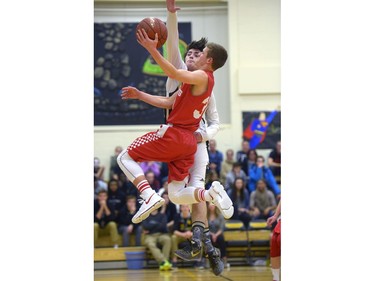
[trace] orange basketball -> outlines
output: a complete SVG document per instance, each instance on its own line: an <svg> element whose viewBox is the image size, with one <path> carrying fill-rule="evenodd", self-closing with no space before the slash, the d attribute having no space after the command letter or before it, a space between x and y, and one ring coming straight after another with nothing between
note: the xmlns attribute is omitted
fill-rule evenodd
<svg viewBox="0 0 375 281"><path fill-rule="evenodd" d="M167 28L163 21L162 22L159 18L151 17L147 17L149 18L145 18L141 21L139 23L136 28L137 32L140 29L144 28L147 34L150 39L155 39L155 35L157 32L158 36L158 41L157 48L159 48L163 46L167 39L168 33Z"/></svg>

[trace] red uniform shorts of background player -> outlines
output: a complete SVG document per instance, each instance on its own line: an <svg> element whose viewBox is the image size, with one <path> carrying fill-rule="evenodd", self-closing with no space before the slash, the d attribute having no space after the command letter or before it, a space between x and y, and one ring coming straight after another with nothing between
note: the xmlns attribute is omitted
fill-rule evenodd
<svg viewBox="0 0 375 281"><path fill-rule="evenodd" d="M274 229L273 232L271 240L270 255L272 257L280 257L281 255L281 220L282 219L278 220L277 224Z"/></svg>

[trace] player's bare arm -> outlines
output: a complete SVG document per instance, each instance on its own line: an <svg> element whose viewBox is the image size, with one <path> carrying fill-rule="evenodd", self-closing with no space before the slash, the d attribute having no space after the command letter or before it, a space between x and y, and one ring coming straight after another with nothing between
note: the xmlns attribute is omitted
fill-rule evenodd
<svg viewBox="0 0 375 281"><path fill-rule="evenodd" d="M142 101L159 108L170 109L171 109L176 97L176 95L174 95L170 97L159 96L151 95L142 91L138 90L137 88L128 86L129 87L123 87L122 90L121 97L123 100L132 99L137 99Z"/></svg>

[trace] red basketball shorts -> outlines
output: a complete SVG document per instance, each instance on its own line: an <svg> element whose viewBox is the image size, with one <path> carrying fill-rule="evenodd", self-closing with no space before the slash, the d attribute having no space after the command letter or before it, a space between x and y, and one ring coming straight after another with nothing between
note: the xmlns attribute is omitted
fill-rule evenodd
<svg viewBox="0 0 375 281"><path fill-rule="evenodd" d="M128 153L133 160L137 162L152 161L167 162L169 171L168 182L174 181L183 181L189 174L189 170L194 162L194 157L197 147L197 141L192 131L187 130L166 125L161 125L159 130L148 133L136 139L127 149Z"/></svg>
<svg viewBox="0 0 375 281"><path fill-rule="evenodd" d="M280 257L281 255L281 220L279 220L272 234L270 249L270 256L273 257Z"/></svg>

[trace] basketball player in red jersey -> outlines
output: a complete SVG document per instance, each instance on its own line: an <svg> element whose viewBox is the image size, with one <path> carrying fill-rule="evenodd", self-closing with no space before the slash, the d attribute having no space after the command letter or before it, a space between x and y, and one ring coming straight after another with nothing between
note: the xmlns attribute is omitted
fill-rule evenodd
<svg viewBox="0 0 375 281"><path fill-rule="evenodd" d="M227 209L232 207L232 203L222 186L212 186L208 191L203 188L184 187L188 181L189 169L193 164L197 143L194 133L197 129L207 106L214 84L213 71L223 66L227 59L227 51L220 45L209 42L196 62L198 71L190 71L177 69L160 54L156 47L158 40L157 36L152 41L143 29L137 31L137 38L139 43L146 48L153 58L163 70L167 76L183 83L177 93L171 97L152 96L133 87L123 87L122 92L122 99L138 99L157 107L168 109L173 109L167 120L167 124L161 125L157 132L150 132L138 138L125 150L120 153L117 159L119 166L132 183L137 187L144 202L132 220L136 224L147 218L152 211L162 206L165 201L149 185L140 166L136 162L151 161L167 162L169 171L168 180L169 199L176 204L191 204L206 201L212 202L220 209ZM169 192L177 189L179 192Z"/></svg>
<svg viewBox="0 0 375 281"><path fill-rule="evenodd" d="M212 245L207 217L207 205L205 201L191 205L192 227L193 236L188 240L191 242L184 247L175 251L175 255L184 260L191 261L201 261L203 253L208 259L212 270L215 275L220 275L224 269L224 264L221 259L219 250ZM197 149L194 158L194 163L189 172L189 180L187 186L191 186L195 188L204 188L207 166L209 163L209 159L206 142L215 137L219 130L220 125L219 116L216 106L216 102L214 92L212 92L203 118L198 129L195 133L197 141ZM185 57L181 56L179 45L179 37L177 13L180 8L175 5L175 0L166 0L167 11L167 19L166 24L168 31L168 37L166 42L167 60L178 69L185 69L191 71L196 70L195 62L200 56L207 43L207 38L202 38L197 41L192 41L187 47ZM181 82L168 78L166 82L166 86L167 96L171 96L178 88ZM224 218L229 219L233 214L233 207L227 210L221 210ZM214 185L221 184L217 181ZM173 192L179 192L178 189Z"/></svg>
<svg viewBox="0 0 375 281"><path fill-rule="evenodd" d="M270 227L278 218L278 221L273 231L271 241L270 258L271 256L271 268L273 276L273 281L279 281L280 279L281 257L281 218L279 218L281 211L281 200L280 200L274 215L272 217L267 218L267 223Z"/></svg>

